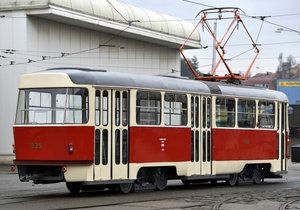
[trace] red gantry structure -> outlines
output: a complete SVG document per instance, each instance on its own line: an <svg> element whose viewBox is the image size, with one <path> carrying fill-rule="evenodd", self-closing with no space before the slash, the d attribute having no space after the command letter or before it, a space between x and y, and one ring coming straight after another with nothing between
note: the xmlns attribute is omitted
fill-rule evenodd
<svg viewBox="0 0 300 210"><path fill-rule="evenodd" d="M255 42L245 25L242 19L240 14L242 11L241 9L233 7L226 7L222 8L212 8L200 11L197 16L202 15L198 23L183 44L179 49L180 52L189 68L194 76L196 80L208 80L212 81L229 80L246 80L248 77L252 67L258 56L259 52L258 46ZM209 75L201 76L193 67L189 61L186 57L183 51L185 46L189 41L192 34L196 31L199 26L206 30L212 37L216 43L215 49L219 57L219 59L217 63L212 70ZM247 35L250 39L255 55L247 69L244 75L235 74L233 70L230 66L228 62L229 60L225 58L226 53L225 49L226 45L236 30L239 30L240 26L245 30ZM220 39L216 36L214 32L209 23L210 20L232 20L225 33ZM221 63L223 63L227 70L228 74L221 76L217 76L216 73Z"/></svg>

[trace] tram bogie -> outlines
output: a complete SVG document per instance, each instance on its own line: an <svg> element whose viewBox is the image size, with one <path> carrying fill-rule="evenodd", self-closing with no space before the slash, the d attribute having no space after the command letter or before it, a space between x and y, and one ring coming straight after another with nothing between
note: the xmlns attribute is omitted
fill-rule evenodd
<svg viewBox="0 0 300 210"><path fill-rule="evenodd" d="M233 186L244 180L249 180L256 184L262 183L265 178L278 178L287 171L288 126L287 109L288 111L287 97L282 93L265 89L212 82L191 81L183 79L92 71L76 69L53 69L42 72L25 75L21 78L18 106L14 130L16 161L21 181L32 181L37 184L65 182L69 191L73 193L89 189L95 184L101 189L108 188L123 193L144 189L163 190L170 179L181 179L185 185L202 182L216 183L220 180L226 181Z"/></svg>

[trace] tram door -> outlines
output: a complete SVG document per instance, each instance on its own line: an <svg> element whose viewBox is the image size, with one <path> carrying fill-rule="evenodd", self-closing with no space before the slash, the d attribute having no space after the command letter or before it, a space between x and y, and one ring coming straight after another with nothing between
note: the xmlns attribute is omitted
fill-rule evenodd
<svg viewBox="0 0 300 210"><path fill-rule="evenodd" d="M197 175L201 174L201 167L200 163L201 155L200 133L200 104L201 100L200 96L191 96L191 161L190 174L197 174Z"/></svg>
<svg viewBox="0 0 300 210"><path fill-rule="evenodd" d="M129 109L129 92L126 90L112 90L112 128L111 133L112 139L111 138L112 146L112 154L111 158L112 166L112 179L125 179L129 178L128 153L128 147L129 143L128 138L128 127L129 117L128 113Z"/></svg>
<svg viewBox="0 0 300 210"><path fill-rule="evenodd" d="M286 143L287 122L286 116L287 118L287 113L286 104L281 103L281 104L278 105L278 145L279 148L277 149L279 150L278 155L280 160L281 170L282 171L283 171L287 170L286 165Z"/></svg>
<svg viewBox="0 0 300 210"><path fill-rule="evenodd" d="M201 163L201 174L204 175L208 175L212 174L212 153L211 146L211 130L212 106L212 102L211 97L201 97L201 147L200 147L202 152Z"/></svg>
<svg viewBox="0 0 300 210"><path fill-rule="evenodd" d="M99 90L101 89L95 91L95 151L94 180L128 179L128 124L129 96L127 90Z"/></svg>

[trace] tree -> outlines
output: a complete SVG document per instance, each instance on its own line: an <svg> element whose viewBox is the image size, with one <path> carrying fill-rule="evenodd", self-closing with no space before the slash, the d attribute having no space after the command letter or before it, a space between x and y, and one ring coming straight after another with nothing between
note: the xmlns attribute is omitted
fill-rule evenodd
<svg viewBox="0 0 300 210"><path fill-rule="evenodd" d="M295 57L293 55L289 55L287 58L287 61L290 65L292 67L296 66L297 64Z"/></svg>
<svg viewBox="0 0 300 210"><path fill-rule="evenodd" d="M196 56L195 55L190 59L188 59L192 66L193 66L194 70L198 71L199 66L199 62Z"/></svg>
<svg viewBox="0 0 300 210"><path fill-rule="evenodd" d="M181 76L188 77L193 79L194 77L192 73L186 63L184 59L181 59ZM188 58L188 60L194 69L195 70L201 75L202 75L198 70L199 66L199 62L197 57L195 55L191 58Z"/></svg>
<svg viewBox="0 0 300 210"><path fill-rule="evenodd" d="M297 62L294 56L293 55L289 55L286 59L286 61L284 61L282 52L280 54L278 60L279 60L279 64L277 70L277 72L278 78L285 79L289 79L293 78L295 73L293 73L292 69L293 69L297 66ZM297 72L296 75L298 75Z"/></svg>

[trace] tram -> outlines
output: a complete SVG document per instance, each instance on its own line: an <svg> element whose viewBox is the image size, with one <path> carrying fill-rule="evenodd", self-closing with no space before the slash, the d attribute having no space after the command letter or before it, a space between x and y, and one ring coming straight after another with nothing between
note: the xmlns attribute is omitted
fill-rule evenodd
<svg viewBox="0 0 300 210"><path fill-rule="evenodd" d="M162 190L166 187L168 180L179 179L186 185L204 181L214 183L221 180L226 181L231 185L237 185L240 180L249 180L256 184L262 183L265 178L279 178L287 172L288 145L288 101L286 95L280 92L267 89L218 82L200 81L171 77L138 75L87 69L67 68L56 68L21 76L16 117L14 128L14 151L16 157L14 163L17 167L20 181L32 181L36 184L44 184L65 182L69 192L76 193L88 186L94 185L127 193L135 189L151 189Z"/></svg>

